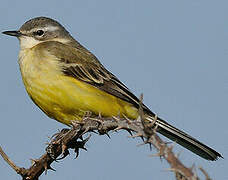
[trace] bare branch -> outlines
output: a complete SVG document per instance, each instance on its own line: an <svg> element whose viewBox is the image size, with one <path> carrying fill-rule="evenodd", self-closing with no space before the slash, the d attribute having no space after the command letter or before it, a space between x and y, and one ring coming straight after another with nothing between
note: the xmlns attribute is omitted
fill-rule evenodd
<svg viewBox="0 0 228 180"><path fill-rule="evenodd" d="M204 180L212 180L209 176L207 172L201 167L199 167L199 168L204 175L206 179Z"/></svg>
<svg viewBox="0 0 228 180"><path fill-rule="evenodd" d="M174 172L177 180L200 180L192 170L192 168L187 168L178 158L172 151L173 147L166 144L156 133L156 128L155 124L157 117L156 115L152 122L145 120L141 106L140 104L139 113L140 115L138 119L134 120L129 119L126 117L122 118L118 117L104 118L100 115L96 118L92 117L84 117L83 121L77 122L72 122L72 129L64 129L60 132L56 134L51 141L46 149L46 153L42 155L39 159L33 161L32 166L27 169L17 167L9 158L3 151L0 147L0 154L4 159L17 173L21 175L24 180L38 180L39 176L44 172L47 172L47 170L53 170L50 165L57 160L64 159L69 153L68 149L74 149L77 158L79 153L79 149L85 149L85 144L89 139L89 138L79 141L83 135L89 132L97 132L101 135L108 135L108 132L111 131L126 130L133 136L130 137L140 137L143 139L145 138L144 144L148 144L152 145L156 148L158 152L156 156L160 156L160 158L164 158L170 165L170 170ZM207 180L211 180L208 175L201 167L201 170L204 174ZM62 157L58 156L62 155ZM141 100L142 102L142 95Z"/></svg>
<svg viewBox="0 0 228 180"><path fill-rule="evenodd" d="M5 153L1 147L0 145L0 154L7 163L19 174L23 174L26 170L23 168L21 168L15 165L11 159L10 161L10 159Z"/></svg>

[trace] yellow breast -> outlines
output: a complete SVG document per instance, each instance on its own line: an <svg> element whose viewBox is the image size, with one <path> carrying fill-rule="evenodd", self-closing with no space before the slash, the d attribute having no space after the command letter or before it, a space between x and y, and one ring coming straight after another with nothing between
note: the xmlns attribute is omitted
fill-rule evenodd
<svg viewBox="0 0 228 180"><path fill-rule="evenodd" d="M65 124L69 124L72 120L81 120L83 116L86 112L90 112L95 115L101 114L103 116L108 116L108 117L120 115L121 116L124 114L130 118L137 118L138 114L137 109L130 104L103 91L84 82L78 80L74 78L63 75L63 74L58 63L58 59L52 55L45 51L40 51L36 46L30 49L21 50L19 57L20 68L24 84L29 95L32 99L48 116L61 122Z"/></svg>

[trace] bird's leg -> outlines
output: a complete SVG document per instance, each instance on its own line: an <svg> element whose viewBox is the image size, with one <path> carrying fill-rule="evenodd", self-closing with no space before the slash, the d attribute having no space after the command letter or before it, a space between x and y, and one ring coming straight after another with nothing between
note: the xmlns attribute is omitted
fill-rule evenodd
<svg viewBox="0 0 228 180"><path fill-rule="evenodd" d="M52 159L56 160L60 160L64 158L68 155L70 154L69 151L69 149L74 149L75 153L77 158L79 154L79 149L83 149L86 150L85 145L88 140L89 140L90 136L88 138L84 139L83 139L82 135L89 131L90 130L86 127L84 122L83 121L81 122L74 121L73 123L72 121L72 128L70 129L64 129L62 130L58 133L56 133L46 149L47 153ZM57 147L60 147L60 149L57 154ZM57 158L60 154L61 151L62 156L59 158ZM78 139L81 139L79 142Z"/></svg>
<svg viewBox="0 0 228 180"><path fill-rule="evenodd" d="M69 132L70 129L65 129L67 128L63 129L59 132L54 134L51 138L52 139L51 141L46 148L46 151L49 156L53 159L56 160L57 157L56 152L56 146L57 146L61 143L61 139L65 136L64 135L68 134L66 133ZM62 149L64 149L63 146Z"/></svg>

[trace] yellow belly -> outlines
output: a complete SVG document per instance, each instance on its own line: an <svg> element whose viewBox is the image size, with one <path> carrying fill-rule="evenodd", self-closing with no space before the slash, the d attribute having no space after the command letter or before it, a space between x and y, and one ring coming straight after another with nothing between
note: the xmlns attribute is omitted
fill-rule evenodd
<svg viewBox="0 0 228 180"><path fill-rule="evenodd" d="M78 80L74 78L63 75L54 62L51 63L46 59L42 61L31 51L21 54L20 62L20 66L24 84L28 93L34 102L50 117L65 124L70 124L71 121L77 120L81 120L85 113L89 112L95 115L101 114L102 116L109 117L120 115L120 116L125 115L130 118L137 118L138 114L138 110L130 104L95 87L84 82ZM45 58L51 58L50 56Z"/></svg>

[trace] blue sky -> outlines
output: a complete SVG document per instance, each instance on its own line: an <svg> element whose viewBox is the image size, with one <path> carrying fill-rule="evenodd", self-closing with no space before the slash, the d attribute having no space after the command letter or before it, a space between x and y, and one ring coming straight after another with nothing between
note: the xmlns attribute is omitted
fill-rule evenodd
<svg viewBox="0 0 228 180"><path fill-rule="evenodd" d="M28 19L38 16L47 16L58 20L77 40L94 53L107 68L111 71L137 95L144 92L144 102L155 112L164 119L220 152L225 158L212 163L204 160L181 147L175 145L175 152L181 152L180 158L189 168L194 163L196 167L202 166L215 179L228 179L227 169L228 145L226 138L228 134L227 128L228 124L227 116L228 98L228 75L227 71L228 63L228 1L222 0L218 1L206 0L147 0L141 1L131 0L123 1L119 0L111 1L103 0L63 1L25 1L2 0L0 10L0 31L17 29ZM30 163L29 159L39 157L44 151L48 137L65 126L47 117L34 105L27 95L22 82L17 61L19 46L16 38L0 35L0 45L1 49L0 58L0 80L1 84L0 103L1 122L0 131L0 144L12 159L20 166L28 167ZM49 172L47 176L42 175L41 179L93 179L97 180L132 179L174 179L173 174L165 170L169 167L167 163L155 157L147 157L157 151L150 151L147 146L136 147L140 140L127 138L128 134L123 132L112 133L111 140L104 136L93 135L87 146L89 152L82 152L77 160L73 160L73 154L60 163L54 163L53 167L58 171ZM0 158L0 179L18 179L18 175Z"/></svg>

